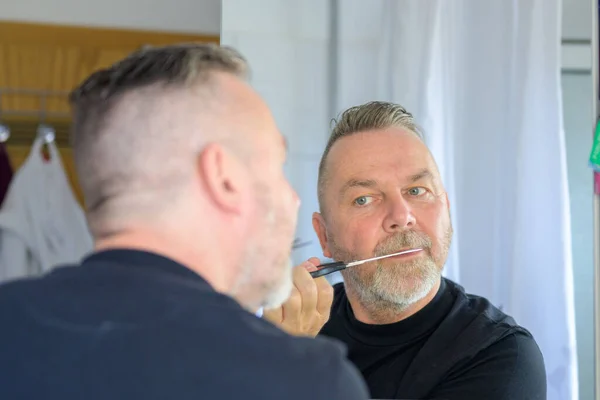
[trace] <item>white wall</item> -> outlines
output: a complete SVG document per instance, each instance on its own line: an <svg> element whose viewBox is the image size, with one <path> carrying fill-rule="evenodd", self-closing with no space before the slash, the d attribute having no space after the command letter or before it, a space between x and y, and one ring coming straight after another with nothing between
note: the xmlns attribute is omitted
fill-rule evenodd
<svg viewBox="0 0 600 400"><path fill-rule="evenodd" d="M566 139L569 188L570 192L572 232L573 237L572 244L575 293L575 305L579 370L580 400L593 399L594 360L593 343L593 256L592 237L593 233L592 212L592 192L591 173L586 161L589 156L592 141L591 120L593 115L592 104L589 100L592 95L592 75L581 75L565 73L562 78L564 120Z"/></svg>
<svg viewBox="0 0 600 400"><path fill-rule="evenodd" d="M252 71L252 84L270 107L279 128L288 141L289 149L286 175L302 199L297 236L303 240L312 240L312 244L293 253L293 261L297 263L322 253L311 224L311 214L318 209L316 192L319 161L327 139L330 116L328 95L329 89L328 69L329 45L329 1L319 0L307 0L292 2L280 0L228 0L223 2L221 44L237 47L249 61Z"/></svg>
<svg viewBox="0 0 600 400"><path fill-rule="evenodd" d="M220 22L221 0L178 0L171 2L163 0L0 0L0 19L28 22L36 22L72 25L82 25L150 30L212 34L220 34Z"/></svg>
<svg viewBox="0 0 600 400"><path fill-rule="evenodd" d="M571 39L590 39L590 36L592 28L592 21L590 16L592 0L563 0L563 37Z"/></svg>
<svg viewBox="0 0 600 400"><path fill-rule="evenodd" d="M571 72L575 71L588 73L591 68L591 48L590 43L592 27L592 22L590 14L593 0L563 0L562 33L563 42L562 49L562 66L567 72Z"/></svg>
<svg viewBox="0 0 600 400"><path fill-rule="evenodd" d="M594 400L594 346L593 273L593 241L592 174L587 164L592 141L593 123L593 110L591 64L591 47L590 43L592 32L592 0L563 0L563 44L562 48L563 70L562 77L564 124L566 139L569 187L570 193L572 232L573 237L572 244L575 293L575 305L579 369L579 391L581 400Z"/></svg>

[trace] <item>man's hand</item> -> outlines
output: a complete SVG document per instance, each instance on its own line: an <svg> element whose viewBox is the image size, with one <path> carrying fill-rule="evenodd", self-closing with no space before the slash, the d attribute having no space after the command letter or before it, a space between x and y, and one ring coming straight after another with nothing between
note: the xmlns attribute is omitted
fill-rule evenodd
<svg viewBox="0 0 600 400"><path fill-rule="evenodd" d="M263 317L290 334L298 336L308 336L315 337L328 320L333 299L333 288L324 277L312 278L310 272L316 270L320 262L318 258L312 258L307 261L293 268L293 275L294 287L289 298L281 307L263 311Z"/></svg>

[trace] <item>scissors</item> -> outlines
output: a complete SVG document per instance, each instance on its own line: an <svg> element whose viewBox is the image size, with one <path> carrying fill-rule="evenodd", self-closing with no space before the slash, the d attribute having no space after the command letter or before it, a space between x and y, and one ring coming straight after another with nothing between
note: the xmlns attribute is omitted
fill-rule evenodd
<svg viewBox="0 0 600 400"><path fill-rule="evenodd" d="M411 249L403 251L386 255L347 263L343 262L338 262L326 263L318 266L318 270L310 272L311 276L315 278L328 275L335 272L351 267L363 264L369 262L390 257L417 252L423 250L420 248Z"/></svg>

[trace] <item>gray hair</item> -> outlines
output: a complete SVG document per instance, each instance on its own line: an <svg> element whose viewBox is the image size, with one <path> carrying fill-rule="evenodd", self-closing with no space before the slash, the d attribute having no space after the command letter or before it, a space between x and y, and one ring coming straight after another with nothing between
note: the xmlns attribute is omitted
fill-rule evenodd
<svg viewBox="0 0 600 400"><path fill-rule="evenodd" d="M333 120L333 128L320 161L318 173L318 198L321 211L324 212L324 189L326 178L326 163L327 157L333 145L339 140L345 137L361 132L378 129L385 129L391 127L399 127L408 130L416 135L423 141L423 131L416 123L412 114L401 105L389 102L377 101L373 101L364 104L352 107L342 112L338 118Z"/></svg>
<svg viewBox="0 0 600 400"><path fill-rule="evenodd" d="M106 69L96 71L71 92L69 99L73 114L71 140L74 152L75 167L84 196L89 220L91 215L125 190L134 182L140 182L139 174L148 163L156 163L155 169L160 170L162 161L151 159L144 164L143 157L159 152L149 147L169 146L177 140L184 142L186 138L165 137L152 139L152 130L159 130L154 119L156 113L163 119L169 119L168 111L162 112L160 101L165 101L165 95L197 86L209 87L215 73L222 72L232 74L244 80L248 79L249 69L244 57L233 49L212 44L180 44L161 47L144 47ZM139 147L147 146L146 154L137 154ZM168 163L173 156L166 153L164 162ZM208 104L212 96L206 96Z"/></svg>

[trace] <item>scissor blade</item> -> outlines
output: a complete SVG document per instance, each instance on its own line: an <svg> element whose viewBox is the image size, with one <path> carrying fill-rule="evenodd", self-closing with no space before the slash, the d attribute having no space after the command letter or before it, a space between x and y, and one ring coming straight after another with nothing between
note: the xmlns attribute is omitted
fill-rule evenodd
<svg viewBox="0 0 600 400"><path fill-rule="evenodd" d="M412 249L399 252L381 256L376 257L358 261L351 262L346 265L347 268L350 267L377 260L395 256L421 251L423 249L417 248L416 249Z"/></svg>

